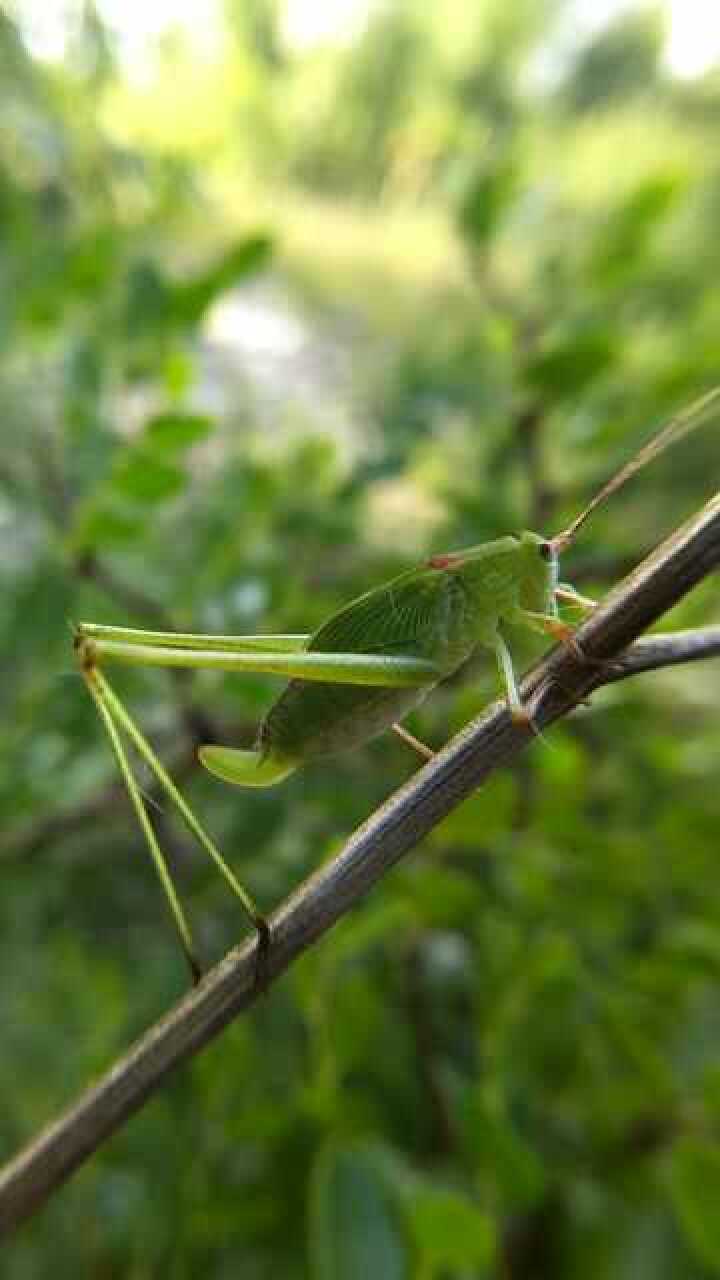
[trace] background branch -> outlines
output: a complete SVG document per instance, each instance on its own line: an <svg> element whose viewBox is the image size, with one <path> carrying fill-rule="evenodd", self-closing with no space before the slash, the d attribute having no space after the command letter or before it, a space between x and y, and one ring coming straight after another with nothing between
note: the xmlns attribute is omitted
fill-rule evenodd
<svg viewBox="0 0 720 1280"><path fill-rule="evenodd" d="M720 655L720 625L706 627L642 638L634 643L631 648L614 660L612 669L606 673L604 684L622 680L634 675L660 668L708 659Z"/></svg>
<svg viewBox="0 0 720 1280"><path fill-rule="evenodd" d="M271 917L272 941L264 969L265 985L275 980L301 952L325 932L392 867L394 863L498 768L513 759L534 739L531 730L512 721L503 702L497 702L471 723L352 834L339 854L298 887ZM256 947L252 939L230 952L195 988L155 1025L91 1089L12 1160L0 1174L0 1232L8 1233L27 1217L158 1089L169 1071L201 1049L261 993L255 981ZM612 659L720 564L720 492L613 590L576 635L590 659ZM580 665L568 651L556 650L532 672L522 687L538 729L554 722L600 685L661 665L663 643L669 663L717 653L717 628L708 628L699 649L690 638L659 637L641 642L612 670L600 662Z"/></svg>

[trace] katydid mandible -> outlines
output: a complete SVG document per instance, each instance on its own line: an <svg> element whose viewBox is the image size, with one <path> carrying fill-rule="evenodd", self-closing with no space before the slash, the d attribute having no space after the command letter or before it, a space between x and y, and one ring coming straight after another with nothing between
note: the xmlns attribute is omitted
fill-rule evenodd
<svg viewBox="0 0 720 1280"><path fill-rule="evenodd" d="M426 757L433 753L404 729L400 722L442 681L455 672L480 645L494 652L513 720L534 727L522 703L503 629L506 624L523 624L568 646L583 660L571 627L559 617L558 602L563 600L587 610L594 604L558 579L558 560L589 515L652 458L706 421L720 404L719 386L671 419L600 491L567 528L550 539L530 531L431 557L423 564L375 588L340 609L314 633L267 636L215 636L147 631L81 622L74 632L79 666L105 728L160 879L194 978L201 974L189 926L175 890L124 745L126 739L154 773L158 783L239 898L263 945L268 939L268 924L176 787L156 755L100 669L108 661L147 666L182 667L270 673L290 679L261 724L253 750L210 745L200 748L199 761L222 781L246 787L267 787L281 781L305 762L361 745L390 728Z"/></svg>

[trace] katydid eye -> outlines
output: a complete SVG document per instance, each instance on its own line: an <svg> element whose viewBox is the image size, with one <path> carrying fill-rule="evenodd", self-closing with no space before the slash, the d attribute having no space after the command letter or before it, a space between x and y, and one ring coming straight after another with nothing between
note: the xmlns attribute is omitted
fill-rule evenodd
<svg viewBox="0 0 720 1280"><path fill-rule="evenodd" d="M539 544L539 555L546 561L551 561L553 557L553 548L551 543L546 541Z"/></svg>

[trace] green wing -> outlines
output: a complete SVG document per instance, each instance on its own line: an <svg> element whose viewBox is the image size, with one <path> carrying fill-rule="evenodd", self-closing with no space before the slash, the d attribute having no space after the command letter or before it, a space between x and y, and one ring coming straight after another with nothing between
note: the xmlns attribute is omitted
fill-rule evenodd
<svg viewBox="0 0 720 1280"><path fill-rule="evenodd" d="M438 679L459 664L474 645L474 638L468 634L466 593L453 575L422 569L409 572L361 596L334 615L310 637L307 648L313 652L403 655L425 658L438 666ZM385 688L308 682L300 679L290 681L262 724L257 745L262 757L300 760L341 751L364 743L401 719L429 693L434 681L418 688Z"/></svg>
<svg viewBox="0 0 720 1280"><path fill-rule="evenodd" d="M431 570L417 569L408 572L360 596L335 614L312 635L307 646L308 650L324 652L404 654L424 658L444 666L443 657L457 627L457 614L464 612L465 594L461 585L450 575Z"/></svg>

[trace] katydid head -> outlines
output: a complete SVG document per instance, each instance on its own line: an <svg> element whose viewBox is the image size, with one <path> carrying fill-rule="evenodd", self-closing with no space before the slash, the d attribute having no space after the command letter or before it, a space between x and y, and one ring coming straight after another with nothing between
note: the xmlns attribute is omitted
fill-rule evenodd
<svg viewBox="0 0 720 1280"><path fill-rule="evenodd" d="M552 539L547 539L531 531L524 531L516 537L519 544L519 593L522 606L529 610L543 613L552 611L552 603L558 582L559 568L559 551Z"/></svg>
<svg viewBox="0 0 720 1280"><path fill-rule="evenodd" d="M658 432L624 465L610 479L566 528L549 539L528 531L514 536L468 548L432 556L426 563L427 568L461 576L471 585L475 581L482 582L484 591L492 572L489 561L498 556L508 565L508 554L514 563L513 577L519 588L523 608L539 612L547 611L549 603L553 601L558 583L558 564L561 553L571 545L580 529L595 510L652 460L702 424L720 407L720 385L677 414Z"/></svg>

